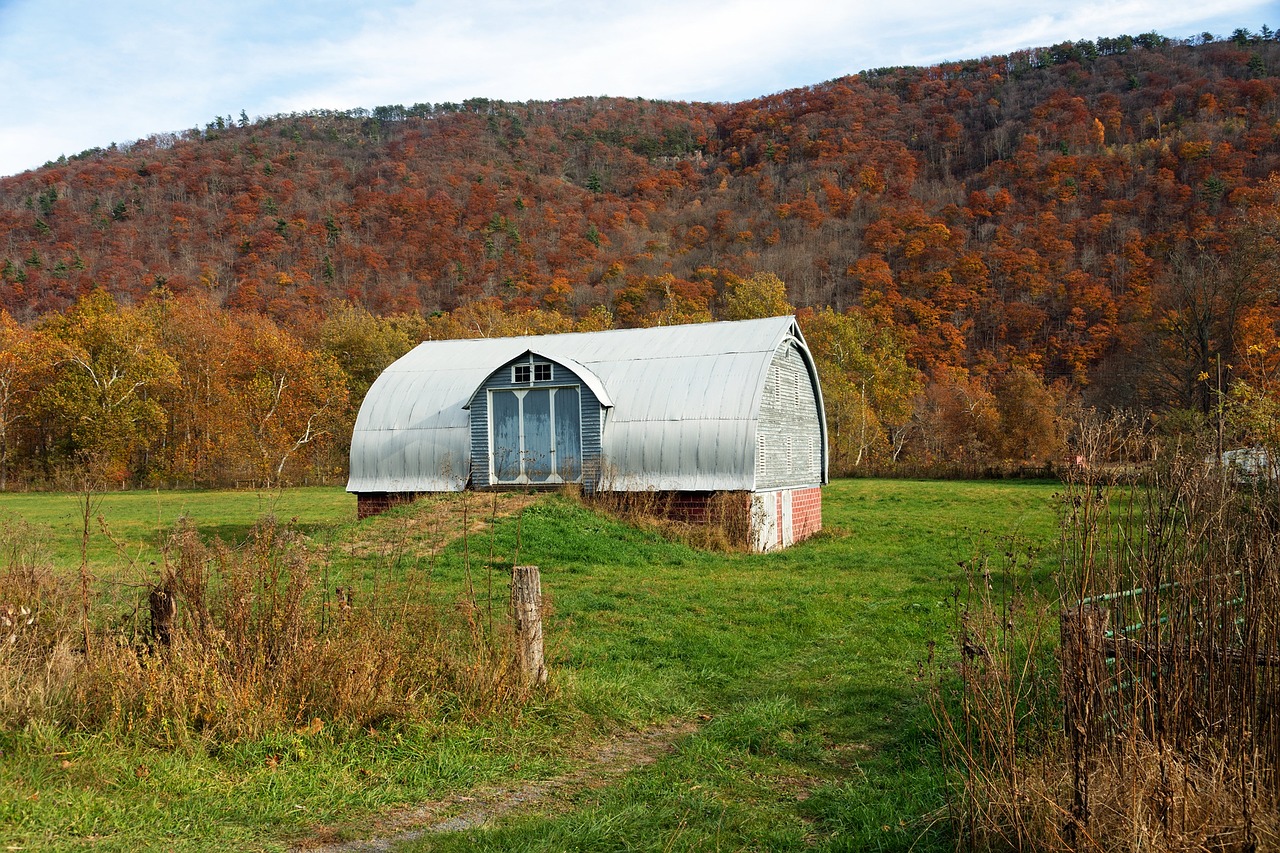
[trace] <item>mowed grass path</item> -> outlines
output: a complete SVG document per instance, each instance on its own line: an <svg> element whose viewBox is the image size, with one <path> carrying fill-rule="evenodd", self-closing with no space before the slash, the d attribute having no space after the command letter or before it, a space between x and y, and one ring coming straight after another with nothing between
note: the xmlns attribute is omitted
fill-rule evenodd
<svg viewBox="0 0 1280 853"><path fill-rule="evenodd" d="M539 565L553 612L547 626L553 689L514 716L480 722L444 719L414 726L282 736L245 744L199 744L174 752L39 728L1 734L0 798L0 845L108 849L273 849L327 833L359 837L383 808L438 798L479 785L545 778L573 767L609 734L677 719L700 725L672 754L605 787L575 792L548 813L518 814L493 827L405 843L405 850L953 850L941 817L942 781L927 703L929 641L944 643L956 619L950 596L964 580L958 563L987 548L1005 549L1005 537L1042 548L1056 541L1055 484L855 480L834 482L824 493L826 532L777 555L715 554L698 551L609 519L561 496L542 498L517 518L497 520L492 548L509 558ZM387 542L433 513L429 502L357 525L315 530L320 539ZM333 557L332 575L389 588L404 559L389 560L385 548L378 555ZM462 543L431 564L434 595L445 602L458 595L463 582ZM470 541L472 555L490 548L487 530ZM276 515L319 524L317 518L276 508ZM506 600L501 574L494 593L500 609ZM307 499L323 506L325 491Z"/></svg>

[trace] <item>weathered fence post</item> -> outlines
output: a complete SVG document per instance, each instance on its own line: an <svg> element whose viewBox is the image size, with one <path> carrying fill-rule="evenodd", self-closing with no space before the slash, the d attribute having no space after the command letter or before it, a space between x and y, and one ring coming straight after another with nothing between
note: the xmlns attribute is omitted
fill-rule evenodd
<svg viewBox="0 0 1280 853"><path fill-rule="evenodd" d="M517 662L528 685L545 685L548 677L544 657L542 615L542 599L539 566L512 566L512 606L517 645Z"/></svg>
<svg viewBox="0 0 1280 853"><path fill-rule="evenodd" d="M149 595L149 605L151 624L151 638L161 646L167 646L171 644L173 623L177 610L177 598L167 583L152 589Z"/></svg>
<svg viewBox="0 0 1280 853"><path fill-rule="evenodd" d="M1097 739L1104 685L1107 679L1106 664L1106 630L1110 611L1096 605L1083 604L1060 613L1061 639L1060 652L1063 701L1063 723L1072 765L1074 797L1071 820L1065 828L1068 842L1075 848L1089 835L1077 831L1087 828L1090 818L1089 787L1090 770Z"/></svg>

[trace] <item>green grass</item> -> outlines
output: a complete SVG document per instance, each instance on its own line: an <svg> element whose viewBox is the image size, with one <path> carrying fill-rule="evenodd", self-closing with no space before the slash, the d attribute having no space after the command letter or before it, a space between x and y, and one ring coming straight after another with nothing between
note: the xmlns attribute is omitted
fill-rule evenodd
<svg viewBox="0 0 1280 853"><path fill-rule="evenodd" d="M162 544L183 516L191 519L206 536L218 536L229 541L240 541L261 517L273 514L283 522L296 517L303 532L323 530L355 518L355 498L338 487L308 487L274 491L130 491L95 493L89 495L91 510L89 560L93 569L112 575L131 563L143 566L159 559ZM75 493L0 493L0 524L23 522L31 526L59 567L78 567L84 521L84 495Z"/></svg>
<svg viewBox="0 0 1280 853"><path fill-rule="evenodd" d="M246 744L195 743L174 753L46 729L0 732L0 845L102 849L271 849L328 827L357 834L373 812L490 783L546 778L572 766L595 738L676 718L702 722L670 755L607 786L576 793L546 814L513 815L495 827L420 839L407 850L948 850L954 847L938 817L944 802L922 671L931 640L942 642L956 618L949 598L964 578L958 563L1013 536L1024 545L1048 546L1057 536L1051 484L855 480L835 482L824 491L825 533L784 552L766 555L704 553L606 518L560 496L545 497L516 519L498 520L492 548L509 562L519 545L518 562L539 564L553 613L546 625L553 689L514 716L477 722L443 719L427 725L281 736ZM325 539L375 538L386 546L376 554L333 558L332 575L387 589L406 570L431 571L433 596L451 601L463 586L462 542L455 542L439 560L410 559L393 534L431 511L406 507L378 520L323 531ZM325 507L338 493L316 489L299 497L315 514L276 508L276 515L317 524L353 511ZM155 527L155 495L138 494L138 507L120 514ZM211 513L220 526L244 530L253 515L226 518ZM490 551L488 532L467 542L473 558ZM505 606L505 569L495 577L496 607ZM477 558L472 573L482 591L489 579Z"/></svg>

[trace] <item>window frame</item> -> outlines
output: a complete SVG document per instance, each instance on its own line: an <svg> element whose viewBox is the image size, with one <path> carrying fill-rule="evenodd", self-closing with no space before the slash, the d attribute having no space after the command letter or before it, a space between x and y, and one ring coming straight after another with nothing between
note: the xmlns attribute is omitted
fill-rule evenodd
<svg viewBox="0 0 1280 853"><path fill-rule="evenodd" d="M530 361L511 365L511 383L519 385L530 385L540 382L551 382L554 376L551 363L544 361Z"/></svg>

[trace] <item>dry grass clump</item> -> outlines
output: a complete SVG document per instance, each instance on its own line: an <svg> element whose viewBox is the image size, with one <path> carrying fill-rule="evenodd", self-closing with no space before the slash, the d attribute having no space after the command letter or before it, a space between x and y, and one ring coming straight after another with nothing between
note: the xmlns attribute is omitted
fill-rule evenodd
<svg viewBox="0 0 1280 853"><path fill-rule="evenodd" d="M1091 797L1092 809L1087 828L1089 837L1076 846L1093 849L1183 851L1269 850L1280 844L1280 815L1273 795L1257 789L1255 769L1240 763L1237 744L1207 739L1189 749L1162 748L1150 739L1136 734L1124 737L1107 749L1092 773Z"/></svg>
<svg viewBox="0 0 1280 853"><path fill-rule="evenodd" d="M1275 482L1242 480L1212 464L1212 454L1199 447L1157 447L1142 484L1120 486L1104 466L1086 466L1064 487L1062 558L1055 597L1031 593L1031 572L1017 569L1017 557L996 572L982 559L970 565L970 591L960 607L960 658L954 693L940 692L937 710L944 746L957 772L951 801L959 842L966 849L1145 851L1254 851L1280 848L1280 515Z"/></svg>
<svg viewBox="0 0 1280 853"><path fill-rule="evenodd" d="M64 638L74 631L74 619L69 606L71 591L69 583L54 574L37 533L24 521L0 524L0 630L0 724L11 721L21 723L34 716L39 716L57 703L71 672L75 670L76 654Z"/></svg>
<svg viewBox="0 0 1280 853"><path fill-rule="evenodd" d="M82 730L126 733L171 744L195 737L246 738L277 730L325 725L367 726L382 721L483 715L528 695L516 669L508 628L481 618L476 603L434 604L428 587L365 596L348 588L335 591L323 585L325 555L315 553L296 531L267 519L238 547L203 540L192 527L183 526L171 537L159 578L140 608L151 616L106 625L96 612L91 636L81 632L82 616L95 607L74 588L60 583L32 549L13 543L0 578L0 606L34 617L0 653L0 726L16 726L35 719Z"/></svg>
<svg viewBox="0 0 1280 853"><path fill-rule="evenodd" d="M749 550L752 544L752 497L746 492L685 493L649 489L634 491L603 491L591 493L591 507L610 513L631 525L657 532L665 538L704 550L728 552Z"/></svg>
<svg viewBox="0 0 1280 853"><path fill-rule="evenodd" d="M1205 743L1196 757L1167 747L1161 750L1144 737L1118 739L1091 769L1091 812L1087 826L1074 823L1069 809L1074 795L1070 757L1050 747L1039 753L1025 744L1019 752L1017 764L990 765L955 779L951 813L957 830L957 850L1075 851L1168 851L1172 853L1272 850L1280 843L1280 814L1272 797L1259 796L1232 757L1230 744Z"/></svg>

